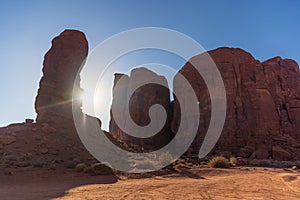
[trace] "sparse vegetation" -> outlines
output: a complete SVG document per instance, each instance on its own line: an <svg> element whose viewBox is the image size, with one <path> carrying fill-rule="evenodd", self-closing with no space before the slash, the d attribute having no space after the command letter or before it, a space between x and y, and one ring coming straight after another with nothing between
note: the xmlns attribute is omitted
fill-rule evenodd
<svg viewBox="0 0 300 200"><path fill-rule="evenodd" d="M230 163L229 160L222 156L215 156L217 157L213 157L208 163L208 166L215 168L228 168L230 167Z"/></svg>
<svg viewBox="0 0 300 200"><path fill-rule="evenodd" d="M80 163L78 164L77 164L75 168L77 169L75 170L79 172L83 171L86 166L85 163Z"/></svg>
<svg viewBox="0 0 300 200"><path fill-rule="evenodd" d="M236 158L234 157L230 157L230 165L234 167L235 165L236 167L238 163Z"/></svg>
<svg viewBox="0 0 300 200"><path fill-rule="evenodd" d="M102 163L96 163L89 166L84 165L86 164L80 164L80 166L78 166L79 169L83 167L82 171L91 175L110 175L115 173L114 170L109 167L108 164Z"/></svg>
<svg viewBox="0 0 300 200"><path fill-rule="evenodd" d="M127 149L128 151L129 147L127 143L123 143L123 146L126 151Z"/></svg>
<svg viewBox="0 0 300 200"><path fill-rule="evenodd" d="M103 163L96 163L90 166L92 167L94 173L97 175L107 175L114 174L114 172L107 164Z"/></svg>

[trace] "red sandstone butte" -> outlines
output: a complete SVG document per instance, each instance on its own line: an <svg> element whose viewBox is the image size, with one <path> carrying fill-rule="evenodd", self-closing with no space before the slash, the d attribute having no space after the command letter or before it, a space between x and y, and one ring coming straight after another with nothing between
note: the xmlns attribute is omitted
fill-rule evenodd
<svg viewBox="0 0 300 200"><path fill-rule="evenodd" d="M231 152L233 155L245 157L264 159L272 158L278 160L300 159L300 75L299 68L296 62L290 59L284 59L277 57L261 62L255 59L250 53L238 48L227 48L223 47L208 52L216 64L220 72L224 82L227 95L227 114L225 124L220 138L213 152ZM201 111L200 123L198 133L192 147L195 151L199 150L209 124L211 104L206 86L201 76L188 61L179 72L188 80L194 89L200 102L199 107ZM180 108L175 97L171 129L176 133L180 120ZM192 58L196 60L200 58L200 55ZM176 84L173 89L176 90Z"/></svg>

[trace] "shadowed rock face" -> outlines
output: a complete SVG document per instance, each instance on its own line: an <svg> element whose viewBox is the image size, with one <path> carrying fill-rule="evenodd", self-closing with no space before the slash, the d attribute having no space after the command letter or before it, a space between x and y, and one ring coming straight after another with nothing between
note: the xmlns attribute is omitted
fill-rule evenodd
<svg viewBox="0 0 300 200"><path fill-rule="evenodd" d="M66 30L60 34L60 35L53 39L51 48L44 57L43 70L43 76L40 81L38 93L35 103L35 109L37 114L36 123L48 123L55 127L61 127L59 126L70 127L69 124L73 124L72 111L72 94L75 78L80 68L86 59L88 52L88 43L85 36L82 32L74 30ZM80 93L80 86L76 85L74 90Z"/></svg>
<svg viewBox="0 0 300 200"><path fill-rule="evenodd" d="M1 159L8 163L9 168L29 167L51 169L53 170L65 168L73 168L79 163L83 162L89 164L97 162L90 154L82 144L75 129L72 116L72 94L76 76L88 53L88 44L84 34L81 32L73 30L66 30L53 40L51 49L46 54L44 59L43 74L36 99L35 106L37 114L37 123L33 123L33 120L27 119L25 123L13 124L6 127L0 128L0 155L6 155L14 157L10 162L9 157ZM76 100L78 111L81 118L90 116L84 116L80 108L81 102ZM79 84L76 81L75 88L76 93L81 91ZM5 165L0 165L0 170L4 171L6 167Z"/></svg>
<svg viewBox="0 0 300 200"><path fill-rule="evenodd" d="M220 48L208 52L216 64L223 78L227 95L227 115L223 131L219 141L214 152L219 152L228 151L239 156L264 159L273 158L279 160L283 160L296 159L300 157L300 81L300 73L297 63L293 60L276 57L261 63L253 58L250 54L240 49L232 48ZM196 93L200 103L199 107L201 111L200 123L199 127L198 134L193 144L193 150L198 151L205 136L209 123L211 106L207 88L201 76L200 76L189 62L179 71L190 82ZM171 125L173 133L177 131L180 120L180 108L177 100L175 97L172 123ZM192 59L197 59L197 55ZM176 84L173 89L176 90Z"/></svg>
<svg viewBox="0 0 300 200"><path fill-rule="evenodd" d="M140 126L147 126L150 122L149 114L149 109L152 105L157 104L161 105L168 111L167 115L167 119L165 124L162 130L154 136L147 138L143 139L131 136L122 131L115 121L111 111L110 133L115 137L124 142L130 143L144 148L144 150L151 150L159 148L167 144L172 137L171 130L170 132L171 109L170 96L169 89L157 84L148 84L141 87L136 90L130 98L129 96L129 92L134 86L135 82L139 79L140 75L150 77L154 79L158 79L166 85L167 85L167 81L164 76L159 76L151 71L145 68L138 68L131 71L131 75L130 76L122 74L115 74L115 78L114 85L122 78L123 84L118 90L114 89L113 94L113 98L112 107L119 107L119 112L115 114L123 116L123 118L126 122L127 117L131 117L136 124ZM127 116L124 109L119 106L122 104L129 106L130 116Z"/></svg>

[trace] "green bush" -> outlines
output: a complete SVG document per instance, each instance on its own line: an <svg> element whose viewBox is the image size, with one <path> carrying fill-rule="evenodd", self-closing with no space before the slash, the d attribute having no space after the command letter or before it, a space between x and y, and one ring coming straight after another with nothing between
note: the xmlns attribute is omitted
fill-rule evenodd
<svg viewBox="0 0 300 200"><path fill-rule="evenodd" d="M230 166L229 160L222 156L216 156L218 157L214 157L208 162L208 166L215 168L229 168Z"/></svg>

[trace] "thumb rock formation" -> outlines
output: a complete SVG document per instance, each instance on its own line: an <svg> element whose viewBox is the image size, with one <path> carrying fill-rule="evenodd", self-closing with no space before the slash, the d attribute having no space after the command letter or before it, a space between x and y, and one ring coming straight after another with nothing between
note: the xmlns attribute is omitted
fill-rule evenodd
<svg viewBox="0 0 300 200"><path fill-rule="evenodd" d="M88 53L88 43L84 34L81 32L74 30L66 30L60 34L60 35L53 39L51 48L44 57L43 70L43 76L40 82L38 92L35 103L35 109L37 114L36 123L47 123L54 127L63 127L68 128L73 127L72 108L72 99L73 85L74 87L74 91L79 95L81 90L79 84L74 86L76 76L81 66L83 65Z"/></svg>

